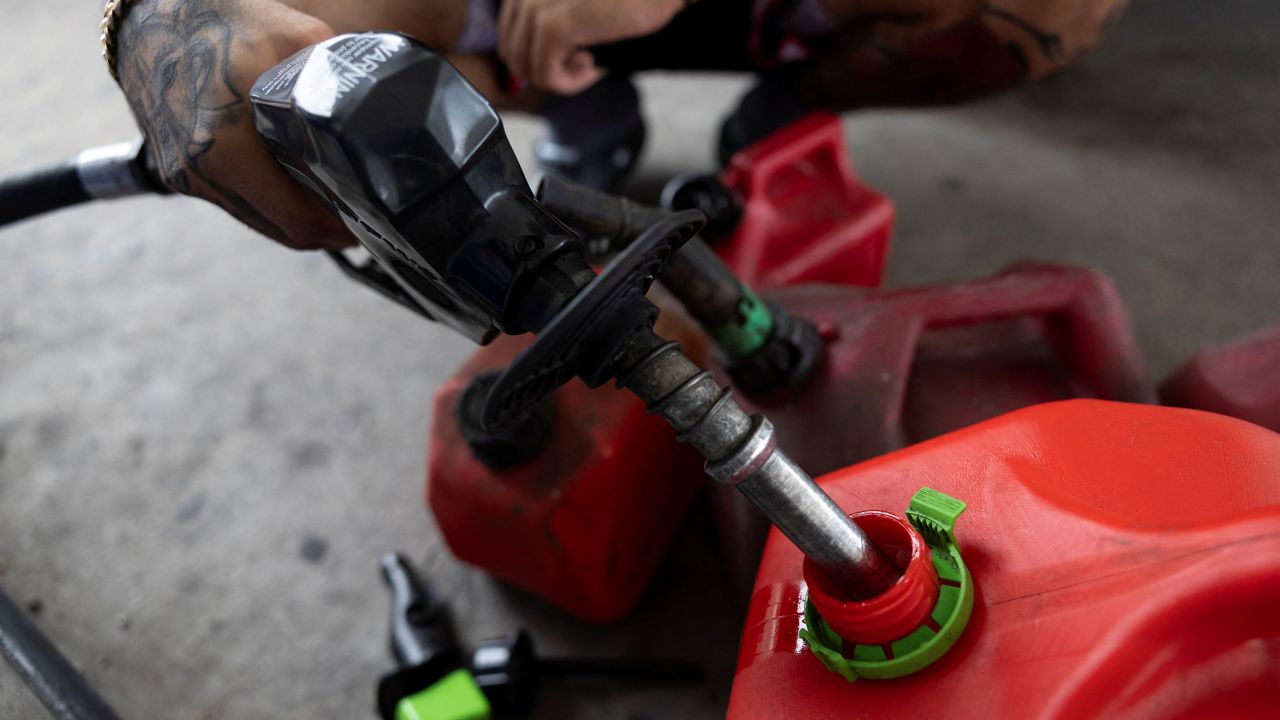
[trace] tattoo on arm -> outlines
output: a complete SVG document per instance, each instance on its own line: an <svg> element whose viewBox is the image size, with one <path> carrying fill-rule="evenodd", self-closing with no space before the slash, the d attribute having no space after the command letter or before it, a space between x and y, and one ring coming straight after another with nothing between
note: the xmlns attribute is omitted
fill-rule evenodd
<svg viewBox="0 0 1280 720"><path fill-rule="evenodd" d="M264 234L282 240L286 234L262 214L239 192L213 177L206 166L209 153L218 141L220 132L251 120L251 112L244 96L232 80L232 47L235 37L229 14L235 11L238 0L155 0L131 12L121 30L120 80L137 121L147 137L163 180L173 189L184 194L201 196L215 203Z"/></svg>

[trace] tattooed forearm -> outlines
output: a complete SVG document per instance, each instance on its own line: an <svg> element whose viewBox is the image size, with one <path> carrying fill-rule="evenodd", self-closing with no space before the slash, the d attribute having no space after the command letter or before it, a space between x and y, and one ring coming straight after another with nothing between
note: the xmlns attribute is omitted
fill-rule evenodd
<svg viewBox="0 0 1280 720"><path fill-rule="evenodd" d="M233 45L236 41L231 15L237 10L238 0L156 0L138 5L121 30L120 80L138 123L148 139L163 180L176 191L210 199L262 233L280 240L285 234L241 195L219 179L205 166L222 130L250 122L250 110L232 72Z"/></svg>

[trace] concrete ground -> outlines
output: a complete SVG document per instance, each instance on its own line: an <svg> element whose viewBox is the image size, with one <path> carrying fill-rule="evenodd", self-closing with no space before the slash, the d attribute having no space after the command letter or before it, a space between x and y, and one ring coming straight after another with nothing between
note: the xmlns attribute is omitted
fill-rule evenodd
<svg viewBox="0 0 1280 720"><path fill-rule="evenodd" d="M704 658L712 671L706 688L612 692L596 688L555 690L541 713L544 718L704 718L723 712L738 628L704 528L692 522L633 619L611 626L585 626L450 559L422 505L423 452L432 390L470 351L466 343L349 284L319 256L294 254L264 242L208 206L185 200L144 199L81 209L0 231L0 585L22 603L126 718L369 718L374 682L386 667L386 598L377 576L377 557L388 548L405 550L454 604L468 640L525 625L549 651ZM897 286L982 275L1024 257L1100 266L1117 280L1155 377L1161 377L1198 347L1280 320L1280 133L1280 5L1259 1L1140 0L1100 52L1061 78L988 102L946 110L862 113L846 121L856 167L897 202L900 214L890 281ZM0 176L133 133L130 117L96 56L97 3L50 0L6 5L0 40L7 71L0 79ZM745 86L741 79L661 76L645 78L652 141L640 185L651 188L674 173L708 169L716 120ZM0 670L0 718L40 717L38 707L7 669ZM523 152L538 129L532 120L511 119L510 135Z"/></svg>

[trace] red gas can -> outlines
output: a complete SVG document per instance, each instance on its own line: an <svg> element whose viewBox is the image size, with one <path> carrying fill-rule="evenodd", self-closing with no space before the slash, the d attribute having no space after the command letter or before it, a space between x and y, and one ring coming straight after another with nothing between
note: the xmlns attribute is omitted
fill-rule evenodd
<svg viewBox="0 0 1280 720"><path fill-rule="evenodd" d="M815 324L826 343L824 362L808 384L790 395L769 403L745 400L744 405L768 415L777 430L778 443L808 472L822 474L1019 408L1044 402L1081 397L1138 402L1153 400L1123 303L1109 280L1100 271L1064 266L1021 264L995 276L966 282L894 291L867 291L848 287L808 286L780 289L766 296ZM732 575L744 590L753 575L768 524L760 513L732 489L713 487L712 504Z"/></svg>
<svg viewBox="0 0 1280 720"><path fill-rule="evenodd" d="M1167 379L1160 387L1160 399L1165 404L1217 412L1249 421L1280 432L1280 325L1275 325L1218 347L1201 350L1183 367Z"/></svg>
<svg viewBox="0 0 1280 720"><path fill-rule="evenodd" d="M953 529L976 592L970 620L949 652L924 669L897 679L848 681L827 669L802 638L807 587L798 550L774 531L763 556L744 631L729 710L731 720L872 717L1144 718L1275 717L1280 686L1280 471L1280 435L1239 420L1191 410L1080 400L1025 409L825 476L818 481L844 509L901 512L921 485L969 503Z"/></svg>
<svg viewBox="0 0 1280 720"><path fill-rule="evenodd" d="M733 156L721 182L737 196L744 214L734 235L714 245L717 252L740 277L757 290L804 283L830 283L875 287L882 283L895 214L891 201L861 182L853 171L837 115L821 112L796 122Z"/></svg>
<svg viewBox="0 0 1280 720"><path fill-rule="evenodd" d="M642 402L632 395L607 387L591 390L576 379L553 394L554 426L544 450L532 459L501 471L479 462L461 433L453 411L470 379L485 371L506 367L533 338L503 336L481 349L436 391L428 457L427 500L443 536L453 553L460 559L539 596L586 620L601 621L622 617L633 607L656 567L676 527L706 482L699 453L674 441L670 427L659 418L648 415ZM706 343L688 318L665 302L657 332L680 343L694 360L706 353Z"/></svg>

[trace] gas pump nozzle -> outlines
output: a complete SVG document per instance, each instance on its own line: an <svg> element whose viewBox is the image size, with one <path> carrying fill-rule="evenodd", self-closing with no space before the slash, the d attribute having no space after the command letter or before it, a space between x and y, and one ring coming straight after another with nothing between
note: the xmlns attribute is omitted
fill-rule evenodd
<svg viewBox="0 0 1280 720"><path fill-rule="evenodd" d="M652 332L658 309L643 296L665 262L703 223L696 210L673 214L652 225L597 275L586 261L581 240L534 199L494 109L444 58L409 37L388 33L339 35L301 52L265 74L250 92L258 129L281 163L330 204L416 310L483 344L501 333L534 332L539 337L490 388L481 423L492 430L509 425L536 401L575 376L594 388L610 380L638 395L707 458L708 475L736 486L851 598L870 598L894 584L901 572L800 468L775 447L772 425L763 416L748 416L714 378Z"/></svg>

